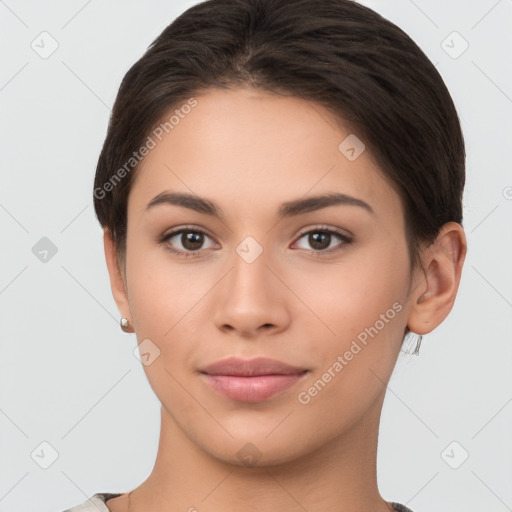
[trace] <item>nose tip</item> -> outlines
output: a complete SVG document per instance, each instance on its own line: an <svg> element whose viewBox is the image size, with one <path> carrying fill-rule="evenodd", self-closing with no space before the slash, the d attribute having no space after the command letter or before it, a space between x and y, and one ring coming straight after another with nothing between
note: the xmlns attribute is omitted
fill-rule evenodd
<svg viewBox="0 0 512 512"><path fill-rule="evenodd" d="M289 324L289 316L282 296L283 288L279 281L268 268L266 254L263 254L263 247L255 259L257 246L247 236L245 244L239 244L238 248L247 248L246 252L242 251L242 255L237 254L233 267L225 279L220 289L220 293L216 301L215 322L218 328L225 332L236 332L245 337L252 337L281 330ZM251 255L251 263L248 262L247 254Z"/></svg>

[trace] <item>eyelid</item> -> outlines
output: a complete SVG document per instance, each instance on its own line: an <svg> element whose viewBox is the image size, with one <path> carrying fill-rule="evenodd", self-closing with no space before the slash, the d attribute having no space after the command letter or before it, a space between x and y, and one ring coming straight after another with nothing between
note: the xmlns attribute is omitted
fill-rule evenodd
<svg viewBox="0 0 512 512"><path fill-rule="evenodd" d="M199 232L207 235L212 239L216 241L214 237L209 230L200 226L187 224L187 225L178 226L171 228L167 231L160 237L161 239L168 238L172 235L175 235L183 231L190 231Z"/></svg>
<svg viewBox="0 0 512 512"><path fill-rule="evenodd" d="M352 240L355 236L347 230L346 230L329 225L325 224L315 225L309 226L303 229L297 236L297 239L308 233L316 230L319 231L325 231L337 234L345 238Z"/></svg>
<svg viewBox="0 0 512 512"><path fill-rule="evenodd" d="M342 230L339 228L324 224L307 226L300 231L295 240L302 237L303 235L315 230L321 231L322 230L337 234L348 239L353 239L353 234L346 230ZM205 228L194 225L185 225L172 228L161 236L161 239L166 239L170 237L170 235L175 235L183 231L187 231L187 230L200 232L205 234L218 243L213 235Z"/></svg>

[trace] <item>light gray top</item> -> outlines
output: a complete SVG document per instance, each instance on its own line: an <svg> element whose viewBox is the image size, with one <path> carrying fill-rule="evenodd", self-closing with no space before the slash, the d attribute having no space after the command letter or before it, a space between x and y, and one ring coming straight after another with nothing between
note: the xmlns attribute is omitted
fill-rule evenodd
<svg viewBox="0 0 512 512"><path fill-rule="evenodd" d="M110 511L104 502L112 498L119 496L124 493L95 493L91 498L87 500L83 503L62 512L110 512ZM399 503L391 502L391 504L397 512L413 512L412 510L405 506Z"/></svg>

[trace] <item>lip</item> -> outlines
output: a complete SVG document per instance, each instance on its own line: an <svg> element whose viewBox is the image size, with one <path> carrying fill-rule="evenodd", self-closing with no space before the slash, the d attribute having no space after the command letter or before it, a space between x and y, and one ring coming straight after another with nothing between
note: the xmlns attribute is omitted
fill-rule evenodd
<svg viewBox="0 0 512 512"><path fill-rule="evenodd" d="M285 391L301 380L309 370L293 366L277 360L260 357L249 360L231 357L216 362L203 368L200 372L205 381L217 392L233 400L248 402L258 402L263 401Z"/></svg>

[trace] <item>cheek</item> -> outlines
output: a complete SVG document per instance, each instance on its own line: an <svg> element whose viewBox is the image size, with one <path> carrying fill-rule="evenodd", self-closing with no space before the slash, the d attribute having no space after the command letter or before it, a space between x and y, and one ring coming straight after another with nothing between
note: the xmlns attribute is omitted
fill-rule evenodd
<svg viewBox="0 0 512 512"><path fill-rule="evenodd" d="M190 400L180 383L185 383L191 369L191 362L199 341L204 337L200 331L205 325L196 318L197 307L209 288L204 279L199 279L194 273L192 265L171 265L160 257L151 257L148 250L144 258L142 254L133 256L127 271L128 276L131 310L136 328L138 343L146 343L140 345L141 359L144 363L144 353L149 351L151 360L143 368L149 383L155 394L167 410L178 416L195 417L186 407L190 408Z"/></svg>
<svg viewBox="0 0 512 512"><path fill-rule="evenodd" d="M151 335L157 338L170 337L174 327L201 298L208 290L207 282L201 272L192 264L178 264L163 248L143 239L127 245L127 274L131 308L137 330L147 336Z"/></svg>
<svg viewBox="0 0 512 512"><path fill-rule="evenodd" d="M334 263L324 264L311 262L290 271L287 281L294 283L294 292L308 305L310 312L305 316L312 318L308 324L324 337L327 342L325 348L332 346L336 351L376 324L382 338L393 339L395 334L403 328L406 296L409 280L406 246L400 248L400 240L391 248L373 246L366 250L347 252L345 257Z"/></svg>
<svg viewBox="0 0 512 512"><path fill-rule="evenodd" d="M156 346L160 354L154 365L144 367L149 379L156 378L157 367L174 372L174 368L179 363L184 367L195 345L194 340L201 339L197 331L199 322L194 321L195 307L208 291L209 286L206 279L198 279L198 273L194 272L193 265L180 265L172 264L169 257L163 249L157 249L134 244L127 252L127 275L131 309L139 343L148 338Z"/></svg>
<svg viewBox="0 0 512 512"><path fill-rule="evenodd" d="M366 277L359 273L356 280L347 274L337 293L328 300L324 297L318 296L317 304L323 320L334 332L316 338L316 347L309 347L311 360L315 362L315 370L298 392L297 398L304 422L311 421L319 437L334 435L349 428L382 396L397 359L406 322L405 309L402 299L406 283L405 278L400 286L390 273L385 279L379 272L368 272ZM322 418L321 425L314 418ZM377 283L377 278L386 281ZM314 330L310 330L312 338Z"/></svg>
<svg viewBox="0 0 512 512"><path fill-rule="evenodd" d="M394 248L386 250L383 246L376 250L361 251L347 258L340 265L326 265L320 273L301 273L304 277L298 280L299 290L308 299L308 303L328 329L324 328L320 322L310 323L309 338L315 339L315 333L323 332L322 336L316 335L316 344L308 347L312 361L317 361L316 370L307 384L302 389L305 393L303 402L311 401L311 410L319 410L329 404L338 412L337 407L353 407L355 416L357 410L362 411L384 390L381 380L387 382L396 362L406 324L406 294L409 282L407 250L398 241ZM333 414L332 418L335 423L337 415Z"/></svg>

